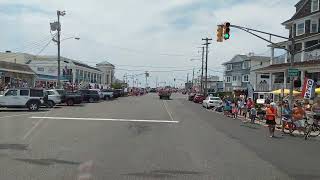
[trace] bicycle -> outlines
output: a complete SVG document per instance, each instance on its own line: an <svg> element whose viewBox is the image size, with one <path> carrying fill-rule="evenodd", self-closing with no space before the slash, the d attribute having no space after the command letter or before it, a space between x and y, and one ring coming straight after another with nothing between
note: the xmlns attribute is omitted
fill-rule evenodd
<svg viewBox="0 0 320 180"><path fill-rule="evenodd" d="M305 140L306 140L310 137L316 137L320 135L320 128L319 123L317 124L314 123L314 119L312 118L310 119L313 119L312 123L309 123L307 122L305 134Z"/></svg>
<svg viewBox="0 0 320 180"><path fill-rule="evenodd" d="M289 122L286 118L286 121L282 121L282 123L285 123L285 128L283 132L283 133L293 135L293 132L297 130L299 131L299 127L298 129L297 126L290 120ZM306 118L304 118L305 127L304 128L304 136L306 132L306 128L308 124L308 119ZM284 131L286 130L290 131L288 132ZM291 125L291 129L290 127Z"/></svg>

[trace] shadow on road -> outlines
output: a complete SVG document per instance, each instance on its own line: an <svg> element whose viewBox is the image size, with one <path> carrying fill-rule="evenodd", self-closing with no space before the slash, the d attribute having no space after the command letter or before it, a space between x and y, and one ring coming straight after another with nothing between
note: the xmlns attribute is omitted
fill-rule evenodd
<svg viewBox="0 0 320 180"><path fill-rule="evenodd" d="M17 158L14 160L21 161L27 163L39 165L47 166L55 164L61 164L74 165L78 165L81 163L77 162L63 160L53 159L27 159L21 158Z"/></svg>
<svg viewBox="0 0 320 180"><path fill-rule="evenodd" d="M156 170L147 172L129 173L125 174L122 175L131 176L139 177L150 178L173 178L180 175L180 176L193 175L199 175L197 176L204 174L201 172L192 171L174 170Z"/></svg>
<svg viewBox="0 0 320 180"><path fill-rule="evenodd" d="M151 131L151 127L150 125L135 123L130 123L128 129L132 132L137 135L140 135L149 131Z"/></svg>
<svg viewBox="0 0 320 180"><path fill-rule="evenodd" d="M11 150L28 150L28 145L26 144L0 144L0 150L4 150L8 149Z"/></svg>
<svg viewBox="0 0 320 180"><path fill-rule="evenodd" d="M40 109L37 111L30 111L27 109L0 109L0 112L45 112L50 110L48 109Z"/></svg>

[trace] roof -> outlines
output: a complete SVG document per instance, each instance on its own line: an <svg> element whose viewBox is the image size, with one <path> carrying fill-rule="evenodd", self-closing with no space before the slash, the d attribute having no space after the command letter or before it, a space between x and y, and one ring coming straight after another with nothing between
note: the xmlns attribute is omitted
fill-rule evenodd
<svg viewBox="0 0 320 180"><path fill-rule="evenodd" d="M8 62L2 61L0 61L0 70L5 71L9 71L19 73L26 74L30 74L34 75L35 74L33 70L27 65L21 64Z"/></svg>
<svg viewBox="0 0 320 180"><path fill-rule="evenodd" d="M311 0L302 0L298 2L295 6L298 8L295 14L288 20L282 23L282 25L284 25L294 20L298 19L311 15L319 13L319 11L311 12Z"/></svg>
<svg viewBox="0 0 320 180"><path fill-rule="evenodd" d="M102 71L100 69L90 66L86 64L75 61L72 60L73 63L78 66L85 67L85 68L92 69L98 71Z"/></svg>
<svg viewBox="0 0 320 180"><path fill-rule="evenodd" d="M320 60L309 60L311 61L295 62L293 68L311 68L311 67L315 68L319 66L320 66ZM273 64L269 66L262 68L254 70L252 71L260 71L260 72L273 70L274 71L279 70L283 70L283 68L287 68L290 67L290 63L284 63L280 64Z"/></svg>
<svg viewBox="0 0 320 180"><path fill-rule="evenodd" d="M107 61L104 61L97 64L98 65L107 65L114 66L114 65Z"/></svg>
<svg viewBox="0 0 320 180"><path fill-rule="evenodd" d="M258 56L252 55L254 56L241 55L238 55L234 56L231 60L226 62L221 65L224 65L233 63L242 62L247 60L256 61L261 61L265 62L266 61L270 61L270 57L264 56Z"/></svg>

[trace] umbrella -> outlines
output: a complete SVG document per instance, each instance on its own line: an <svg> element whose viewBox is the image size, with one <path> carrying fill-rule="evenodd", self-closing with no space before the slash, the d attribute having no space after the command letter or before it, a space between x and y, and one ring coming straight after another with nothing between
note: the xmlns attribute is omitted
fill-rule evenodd
<svg viewBox="0 0 320 180"><path fill-rule="evenodd" d="M320 94L320 88L316 88L315 91L317 94Z"/></svg>
<svg viewBox="0 0 320 180"><path fill-rule="evenodd" d="M272 93L278 95L282 94L282 89L277 89L279 90L272 91ZM283 89L284 91L283 90L284 94L290 94L290 90L288 89ZM294 96L295 95L300 94L302 93L298 91L293 91Z"/></svg>

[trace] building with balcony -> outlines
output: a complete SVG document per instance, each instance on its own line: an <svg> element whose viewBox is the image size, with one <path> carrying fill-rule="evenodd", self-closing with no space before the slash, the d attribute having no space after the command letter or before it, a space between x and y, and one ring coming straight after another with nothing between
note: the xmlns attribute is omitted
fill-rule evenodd
<svg viewBox="0 0 320 180"><path fill-rule="evenodd" d="M302 82L305 77L314 79L316 82L320 77L320 47L319 43L320 39L320 21L319 0L301 0L295 5L296 10L295 14L288 20L282 23L289 32L288 38L294 38L295 42L294 47L297 52L303 51L294 55L294 68L299 70L299 76L294 79ZM292 49L293 46L289 40L287 41L280 42L275 45L270 45L271 49L271 53L270 66L259 69L255 71L258 77L256 91L269 91L284 88L290 88L290 80L288 76L288 70L290 66L291 58L289 52L275 58L275 49L280 47L288 49Z"/></svg>
<svg viewBox="0 0 320 180"><path fill-rule="evenodd" d="M253 89L257 88L255 83L257 78L255 73L252 71L270 65L270 57L262 56L256 56L252 53L247 54L249 55L238 55L234 56L231 60L224 63L222 64L225 66L224 79L224 91L228 92L239 91L245 91L249 89L247 88Z"/></svg>

